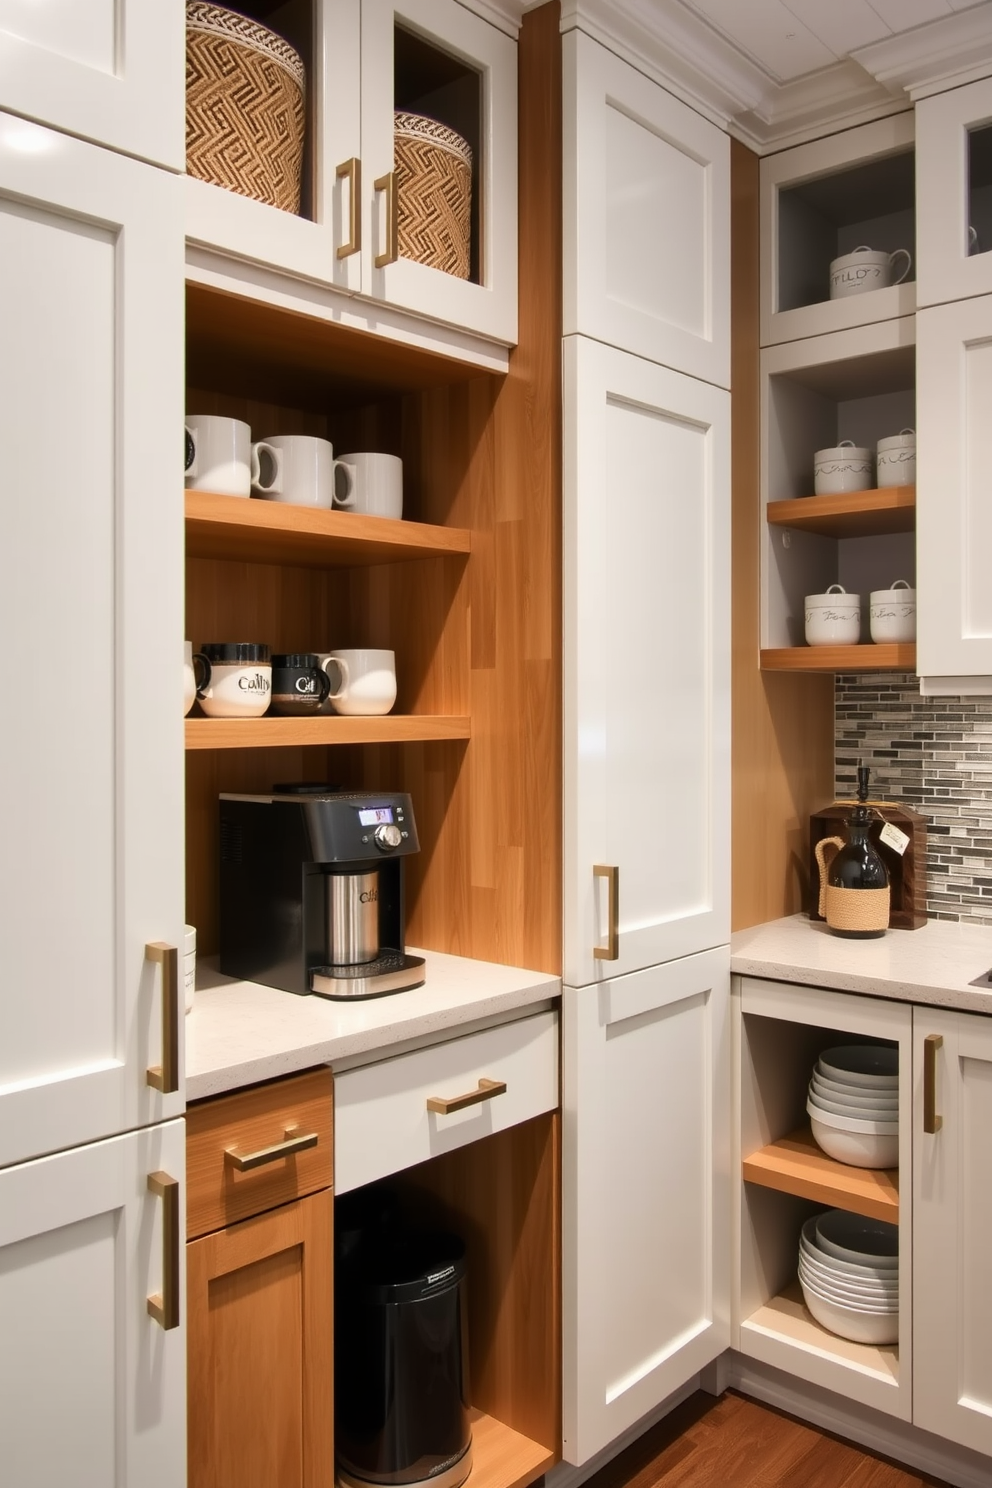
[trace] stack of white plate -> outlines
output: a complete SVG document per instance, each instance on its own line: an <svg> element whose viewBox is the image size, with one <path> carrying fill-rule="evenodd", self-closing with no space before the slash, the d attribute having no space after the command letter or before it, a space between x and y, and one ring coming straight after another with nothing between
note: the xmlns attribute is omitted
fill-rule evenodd
<svg viewBox="0 0 992 1488"><path fill-rule="evenodd" d="M857 1342L879 1345L898 1342L898 1226L837 1210L830 1210L808 1220L802 1229L799 1258L799 1278L806 1304L813 1317L832 1333Z"/></svg>
<svg viewBox="0 0 992 1488"><path fill-rule="evenodd" d="M807 1111L810 1116L813 1136L824 1151L839 1161L859 1167L890 1168L898 1163L898 1049L890 1045L859 1045L831 1048L823 1052L815 1066L808 1092Z"/></svg>

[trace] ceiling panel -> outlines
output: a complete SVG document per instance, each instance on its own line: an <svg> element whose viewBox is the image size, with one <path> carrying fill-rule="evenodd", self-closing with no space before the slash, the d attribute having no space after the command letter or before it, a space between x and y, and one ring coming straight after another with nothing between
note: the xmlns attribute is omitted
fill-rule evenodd
<svg viewBox="0 0 992 1488"><path fill-rule="evenodd" d="M821 0L785 0L789 10L840 59L856 49L884 39L891 35L891 28L867 0L830 0L829 4ZM962 0L967 5L974 0Z"/></svg>
<svg viewBox="0 0 992 1488"><path fill-rule="evenodd" d="M871 6L891 28L894 32L903 32L949 15L952 9L950 0L870 0Z"/></svg>
<svg viewBox="0 0 992 1488"><path fill-rule="evenodd" d="M711 0L692 0L692 8L702 15L726 37L748 54L779 81L787 81L832 64L836 59L834 53L780 0ZM917 0L905 0L910 5Z"/></svg>

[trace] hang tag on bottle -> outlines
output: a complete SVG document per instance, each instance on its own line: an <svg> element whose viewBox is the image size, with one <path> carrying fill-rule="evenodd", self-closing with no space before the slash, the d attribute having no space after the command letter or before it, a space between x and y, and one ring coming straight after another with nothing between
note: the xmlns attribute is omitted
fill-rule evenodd
<svg viewBox="0 0 992 1488"><path fill-rule="evenodd" d="M901 856L904 854L910 842L910 837L891 823L885 823L879 835L879 840L884 843Z"/></svg>

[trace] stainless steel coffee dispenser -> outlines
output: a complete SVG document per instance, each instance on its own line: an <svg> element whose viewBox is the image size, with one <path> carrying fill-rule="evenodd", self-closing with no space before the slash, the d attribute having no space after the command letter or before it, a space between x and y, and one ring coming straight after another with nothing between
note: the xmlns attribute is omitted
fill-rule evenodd
<svg viewBox="0 0 992 1488"><path fill-rule="evenodd" d="M404 793L347 793L325 786L278 786L267 796L222 795L220 799L220 969L223 973L301 994L313 993L339 999L376 996L421 985L425 976L423 959L405 954L403 858L420 850L410 797Z"/></svg>

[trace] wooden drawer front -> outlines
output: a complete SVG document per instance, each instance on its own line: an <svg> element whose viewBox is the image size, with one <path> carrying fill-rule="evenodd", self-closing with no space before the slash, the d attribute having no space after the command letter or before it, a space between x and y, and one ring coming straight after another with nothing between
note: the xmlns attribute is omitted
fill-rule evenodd
<svg viewBox="0 0 992 1488"><path fill-rule="evenodd" d="M555 1108L558 1103L558 1015L550 1010L340 1074L335 1077L335 1191L341 1193L448 1152ZM485 1098L446 1114L429 1108L428 1101L447 1101L478 1092ZM479 1092L480 1081L506 1084L503 1092Z"/></svg>
<svg viewBox="0 0 992 1488"><path fill-rule="evenodd" d="M330 1070L323 1069L290 1079L278 1081L192 1106L187 1113L187 1236L192 1239L333 1184L332 1121L333 1088ZM273 1155L272 1159L240 1172L228 1153L244 1158L284 1143L287 1132L301 1136L317 1135L316 1144L285 1156Z"/></svg>

